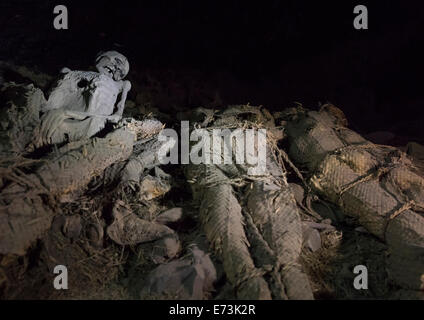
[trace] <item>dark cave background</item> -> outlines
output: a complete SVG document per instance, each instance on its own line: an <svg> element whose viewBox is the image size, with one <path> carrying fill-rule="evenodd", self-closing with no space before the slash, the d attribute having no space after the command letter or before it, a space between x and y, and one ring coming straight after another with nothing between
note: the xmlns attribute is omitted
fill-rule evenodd
<svg viewBox="0 0 424 320"><path fill-rule="evenodd" d="M5 60L54 75L64 66L83 70L93 65L94 56L101 50L115 49L128 57L131 67L129 79L152 71L173 72L175 77L191 77L196 83L207 83L211 91L220 93L224 105L246 103L264 106L275 111L290 106L296 101L315 109L319 103L332 102L345 112L352 128L364 134L379 131L390 131L400 137L396 143L403 145L412 140L424 143L424 99L422 94L424 6L417 1L250 1L133 1L57 1L1 0L0 5L0 60ZM60 3L66 5L69 11L69 30L54 30L53 25L53 8ZM354 30L353 25L353 8L359 4L367 5L369 12L369 30ZM171 115L179 108L196 107L199 101L188 100L176 107L163 102L160 108ZM137 91L132 90L129 98L135 100Z"/></svg>

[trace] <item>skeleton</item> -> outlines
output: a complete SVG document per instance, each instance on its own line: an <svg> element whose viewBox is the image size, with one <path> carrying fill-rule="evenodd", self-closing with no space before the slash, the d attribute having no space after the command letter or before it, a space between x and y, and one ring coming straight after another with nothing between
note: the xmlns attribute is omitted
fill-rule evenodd
<svg viewBox="0 0 424 320"><path fill-rule="evenodd" d="M85 71L72 71L67 68L62 69L60 78L50 95L47 102L42 109L44 114L41 120L41 125L34 138L33 145L39 147L44 145L60 143L67 140L74 141L93 136L105 127L107 122L117 123L122 117L128 92L131 88L131 82L122 79L128 74L129 68L128 60L121 54L115 51L108 51L97 56L96 63L97 72ZM121 99L117 102L119 95Z"/></svg>

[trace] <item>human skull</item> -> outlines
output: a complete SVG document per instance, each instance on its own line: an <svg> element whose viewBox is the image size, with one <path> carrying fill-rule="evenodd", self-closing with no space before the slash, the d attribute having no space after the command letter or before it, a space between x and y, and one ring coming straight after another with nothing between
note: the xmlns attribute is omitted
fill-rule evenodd
<svg viewBox="0 0 424 320"><path fill-rule="evenodd" d="M112 78L116 81L122 80L128 74L129 70L129 63L126 57L119 53L115 51L109 51L105 52L102 52L97 55L96 60L96 67L99 72L108 76Z"/></svg>

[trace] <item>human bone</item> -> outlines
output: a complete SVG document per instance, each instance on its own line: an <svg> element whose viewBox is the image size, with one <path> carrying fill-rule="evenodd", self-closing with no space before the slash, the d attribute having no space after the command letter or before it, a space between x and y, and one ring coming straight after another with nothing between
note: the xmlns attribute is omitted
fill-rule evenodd
<svg viewBox="0 0 424 320"><path fill-rule="evenodd" d="M123 78L128 74L129 66L128 60L120 53L113 51L99 54L96 60L96 67L99 72L85 71L73 71L67 68L62 69L60 78L52 90L46 103L42 109L44 113L41 120L41 125L34 140L34 144L37 148L43 145L60 143L64 141L75 141L87 137L91 137L104 128L108 121L117 123L122 117L127 95L131 88L131 83Z"/></svg>
<svg viewBox="0 0 424 320"><path fill-rule="evenodd" d="M129 64L127 58L121 54L115 51L103 52L97 55L96 62L96 67L100 74L101 73L110 76L116 81L122 80L128 74L129 70Z"/></svg>

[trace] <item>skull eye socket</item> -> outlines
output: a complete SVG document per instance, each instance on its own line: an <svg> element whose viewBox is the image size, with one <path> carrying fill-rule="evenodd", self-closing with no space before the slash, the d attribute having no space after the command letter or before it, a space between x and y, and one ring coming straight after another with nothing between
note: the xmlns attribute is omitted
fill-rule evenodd
<svg viewBox="0 0 424 320"><path fill-rule="evenodd" d="M115 58L115 62L120 65L123 65L123 61L121 59L117 58Z"/></svg>

